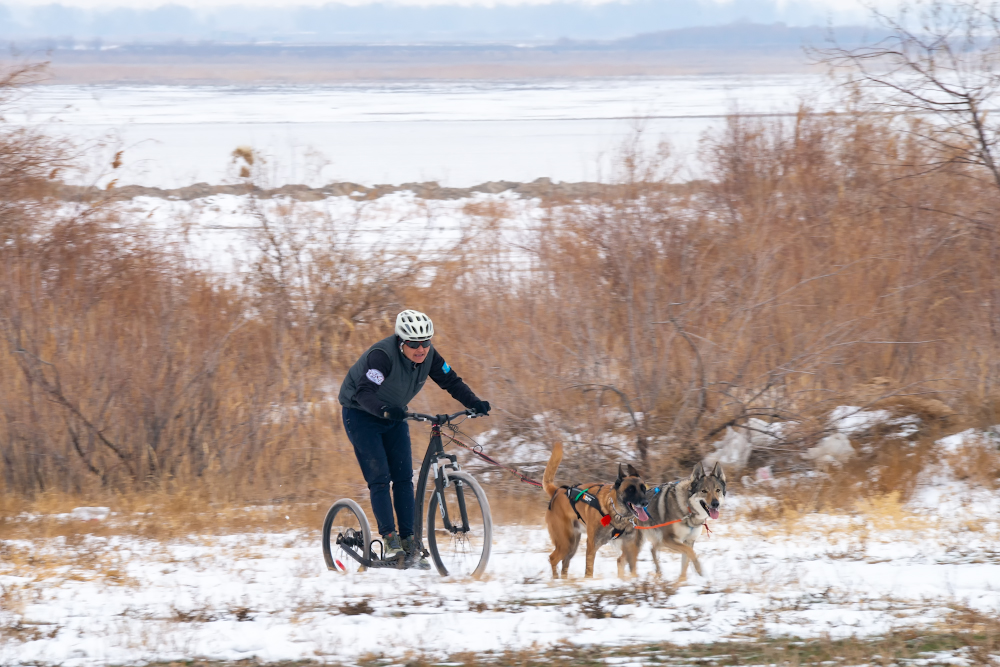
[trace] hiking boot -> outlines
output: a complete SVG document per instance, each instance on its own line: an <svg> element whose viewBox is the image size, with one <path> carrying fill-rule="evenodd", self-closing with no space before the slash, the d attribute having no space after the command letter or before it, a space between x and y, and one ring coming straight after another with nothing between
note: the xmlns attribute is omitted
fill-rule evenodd
<svg viewBox="0 0 1000 667"><path fill-rule="evenodd" d="M402 539L402 545L407 554L407 559L412 562L414 567L423 570L430 570L430 565L423 553L418 542L411 535Z"/></svg>
<svg viewBox="0 0 1000 667"><path fill-rule="evenodd" d="M383 560L393 560L400 554L404 554L404 552L398 533L394 532L387 535L382 536L384 554L383 555Z"/></svg>

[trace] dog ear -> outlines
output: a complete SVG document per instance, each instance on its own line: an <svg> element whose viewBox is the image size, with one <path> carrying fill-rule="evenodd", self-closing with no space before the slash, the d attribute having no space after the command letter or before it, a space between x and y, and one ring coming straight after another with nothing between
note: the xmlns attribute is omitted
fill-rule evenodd
<svg viewBox="0 0 1000 667"><path fill-rule="evenodd" d="M625 477L625 475L621 464L619 464L618 472L618 476L614 485L614 489L618 489Z"/></svg>
<svg viewBox="0 0 1000 667"><path fill-rule="evenodd" d="M637 477L641 477L640 473L630 464L627 464L627 469L629 477L630 476Z"/></svg>
<svg viewBox="0 0 1000 667"><path fill-rule="evenodd" d="M721 483L723 496L727 496L727 488L726 477L720 463L718 461L713 469L712 475L718 479Z"/></svg>
<svg viewBox="0 0 1000 667"><path fill-rule="evenodd" d="M704 468L702 462L699 461L694 467L691 476L691 480L696 480L701 478L705 476Z"/></svg>

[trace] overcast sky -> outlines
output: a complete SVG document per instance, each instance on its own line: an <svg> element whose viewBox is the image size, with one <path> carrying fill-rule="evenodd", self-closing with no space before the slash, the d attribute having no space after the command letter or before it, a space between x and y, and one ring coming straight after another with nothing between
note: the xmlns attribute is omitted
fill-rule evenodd
<svg viewBox="0 0 1000 667"><path fill-rule="evenodd" d="M859 0L338 0L54 0L0 0L0 40L62 39L152 43L163 43L177 40L243 43L266 41L285 43L381 43L489 41L538 43L562 39L609 40L650 32L732 24L782 24L797 28L831 25L843 26L868 24L870 16Z"/></svg>
<svg viewBox="0 0 1000 667"><path fill-rule="evenodd" d="M574 0L338 0L334 2L326 0L139 0L0 0L0 5L36 6L58 4L77 7L92 8L128 7L138 9L147 9L164 5L183 5L196 9L206 9L236 5L244 5L276 7L320 6L330 4L355 5L383 4L414 5L420 6L435 5L493 6L498 5L549 4L556 2L574 2ZM812 0L817 7L828 7L834 10L852 10L861 8L860 0ZM598 4L616 0L575 0L579 4ZM774 4L780 6L785 4L784 0L775 0ZM719 4L728 4L727 0L711 0ZM877 4L886 4L887 0L882 0Z"/></svg>

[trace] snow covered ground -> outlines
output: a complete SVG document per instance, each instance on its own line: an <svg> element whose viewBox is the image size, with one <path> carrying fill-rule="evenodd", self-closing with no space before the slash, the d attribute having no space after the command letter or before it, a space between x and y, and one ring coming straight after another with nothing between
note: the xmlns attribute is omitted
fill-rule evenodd
<svg viewBox="0 0 1000 667"><path fill-rule="evenodd" d="M745 639L762 635L809 637L869 636L943 622L953 608L971 608L987 614L1000 613L1000 497L936 483L900 516L888 514L808 515L793 529L736 518L753 498L735 499L714 524L711 538L699 544L706 577L691 574L687 584L675 590L652 578L648 552L641 557L639 580L618 581L613 548L600 551L594 580L584 580L582 553L573 561L570 580L551 582L548 573L548 539L543 528L507 525L498 529L488 574L483 581L445 579L433 572L383 570L343 575L325 570L317 530L216 536L196 535L166 543L124 536L1 541L0 664L90 666L184 659L311 659L349 662L376 654L394 658L424 654L439 659L462 650L480 652L570 644L695 643ZM661 556L669 583L680 569L677 558Z"/></svg>
<svg viewBox="0 0 1000 667"><path fill-rule="evenodd" d="M275 229L303 234L313 232L360 257L373 248L381 251L420 250L425 259L450 250L467 234L472 232L485 213L502 216L501 232L512 239L520 231L532 226L543 212L537 200L523 200L510 193L484 194L458 200L423 200L408 192L397 192L369 201L359 201L346 196L332 197L313 202L302 202L279 198L252 202L245 196L217 195L189 201L142 197L111 204L126 215L122 218L128 224L141 226L161 243L175 246L187 257L223 273L239 272L259 255L258 238L262 223L252 206L257 207ZM62 209L67 216L81 210L82 205L67 202Z"/></svg>

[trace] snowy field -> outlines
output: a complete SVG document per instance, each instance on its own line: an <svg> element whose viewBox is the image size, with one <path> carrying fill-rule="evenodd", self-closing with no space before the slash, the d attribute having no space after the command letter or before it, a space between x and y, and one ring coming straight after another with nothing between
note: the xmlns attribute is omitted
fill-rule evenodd
<svg viewBox="0 0 1000 667"><path fill-rule="evenodd" d="M953 610L970 608L986 614L1000 613L1000 502L988 493L946 501L957 487L943 482L927 488L904 514L808 515L793 527L747 521L742 510L757 500L734 498L712 526L713 536L699 545L706 577L690 573L687 585L674 589L669 585L679 570L678 558L663 555L665 581L653 580L648 552L642 552L639 580L618 581L613 548L599 552L594 580L584 580L582 553L574 560L569 581L551 581L548 574L548 539L543 528L504 526L495 535L494 554L484 581L445 579L433 572L376 571L343 575L325 570L317 530L218 536L200 535L165 543L129 537L1 541L0 582L2 589L0 664L91 666L199 658L225 660L253 658L263 661L307 659L348 663L375 656L445 658L448 654L577 645L667 642L680 645L772 636L818 637L877 636L902 628L941 626Z"/></svg>
<svg viewBox="0 0 1000 667"><path fill-rule="evenodd" d="M125 170L116 173L119 183L178 188L196 182L221 183L229 174L229 155L236 146L250 145L269 157L274 185L299 183L315 186L338 180L373 184L437 180L446 186L465 187L491 180L531 181L542 176L565 182L606 180L610 166L608 156L642 123L648 147L668 138L682 162L688 162L703 131L720 124L724 115L735 110L751 113L790 113L803 98L825 106L830 86L821 75L722 75L531 81L411 82L314 86L41 86L25 97L23 114L7 114L7 121L40 125L82 141L110 137L111 145L79 182L106 182L112 176L99 177L117 149L125 148Z"/></svg>
<svg viewBox="0 0 1000 667"><path fill-rule="evenodd" d="M502 217L501 234L512 241L520 232L534 225L543 212L537 200L523 200L512 194L478 194L473 197L454 200L423 200L408 192L397 192L369 201L359 201L347 196L331 197L316 202L302 202L279 198L252 202L246 196L218 195L187 201L142 197L112 204L125 215L123 219L130 225L139 225L154 236L160 244L174 246L187 257L221 273L237 274L258 258L262 213L274 228L285 231L294 230L301 234L310 229L361 257L367 250L392 251L420 249L425 259L449 251L468 234L473 233L485 212ZM62 208L66 216L84 210L82 205L69 203ZM514 266L523 254L509 258Z"/></svg>

